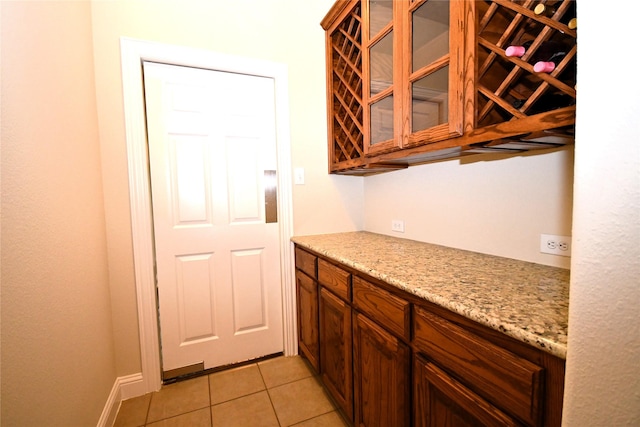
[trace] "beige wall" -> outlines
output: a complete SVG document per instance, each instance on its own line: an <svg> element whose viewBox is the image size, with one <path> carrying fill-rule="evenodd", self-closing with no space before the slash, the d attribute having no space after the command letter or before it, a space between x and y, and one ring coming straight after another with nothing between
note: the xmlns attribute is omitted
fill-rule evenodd
<svg viewBox="0 0 640 427"><path fill-rule="evenodd" d="M2 426L95 426L115 381L115 359L112 335L99 147L92 56L90 6L89 2L1 2L2 9L2 382Z"/></svg>

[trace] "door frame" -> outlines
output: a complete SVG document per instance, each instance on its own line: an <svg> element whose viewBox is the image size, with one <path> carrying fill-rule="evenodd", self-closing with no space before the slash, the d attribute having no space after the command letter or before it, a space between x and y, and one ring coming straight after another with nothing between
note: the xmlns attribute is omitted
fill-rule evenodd
<svg viewBox="0 0 640 427"><path fill-rule="evenodd" d="M143 81L142 60L273 78L275 83L277 159L278 173L278 218L280 242L280 260L282 292L284 355L297 355L295 291L292 265L293 259L293 245L290 240L293 234L292 192L289 122L288 73L286 64L228 55L206 50L121 37L120 41L126 139L128 163L131 222L141 361L142 381L145 393L159 390L162 384L161 375L160 347L156 298L152 214Z"/></svg>

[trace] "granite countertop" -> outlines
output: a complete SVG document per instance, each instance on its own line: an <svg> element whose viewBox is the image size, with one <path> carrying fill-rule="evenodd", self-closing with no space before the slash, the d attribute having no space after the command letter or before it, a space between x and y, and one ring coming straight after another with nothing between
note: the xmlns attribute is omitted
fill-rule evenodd
<svg viewBox="0 0 640 427"><path fill-rule="evenodd" d="M414 241L361 231L354 232L292 237L293 242L415 295L561 358L566 359L569 288L569 270Z"/></svg>

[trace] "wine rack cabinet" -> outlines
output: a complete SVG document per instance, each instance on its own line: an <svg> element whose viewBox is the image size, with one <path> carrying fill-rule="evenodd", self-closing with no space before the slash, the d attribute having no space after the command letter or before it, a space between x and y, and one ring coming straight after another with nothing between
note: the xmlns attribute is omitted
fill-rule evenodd
<svg viewBox="0 0 640 427"><path fill-rule="evenodd" d="M426 133L412 133L412 86L409 82L416 74L410 72L413 63L420 63L424 49L411 50L413 31L409 14L431 0L412 0L407 7L394 8L394 37L405 39L394 43L394 67L393 94L405 100L395 105L393 113L401 115L393 132L392 149L381 154L365 145L373 123L367 123L367 90L373 82L368 81L370 64L362 60L369 57L363 46L363 34L369 34L368 0L338 0L321 23L326 32L329 150L329 173L365 175L387 171L436 160L494 152L511 154L531 150L553 148L574 143L577 51L576 0L453 0L449 1L450 13L449 52L433 63L463 63L449 78L449 114L461 117L456 126L463 131L443 138L420 137ZM554 66L546 71L537 71L535 63L552 59ZM525 46L522 56L506 55L509 46ZM419 25L429 25L428 17ZM442 23L441 17L435 22L434 27ZM463 28L462 38L458 29Z"/></svg>
<svg viewBox="0 0 640 427"><path fill-rule="evenodd" d="M329 155L330 163L345 168L361 165L361 161L364 157L363 136L362 73L362 29L361 6L359 1L347 2L343 1L336 4L323 23L333 18L334 24L327 32L326 44L328 67L327 81L329 106L328 111L328 129L331 140Z"/></svg>

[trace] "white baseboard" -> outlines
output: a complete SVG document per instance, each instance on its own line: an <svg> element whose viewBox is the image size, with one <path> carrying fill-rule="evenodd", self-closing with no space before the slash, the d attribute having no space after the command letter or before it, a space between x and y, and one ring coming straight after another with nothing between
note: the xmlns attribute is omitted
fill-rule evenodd
<svg viewBox="0 0 640 427"><path fill-rule="evenodd" d="M119 381L121 396L121 400L124 400L144 395L147 392L142 373L137 373L117 378L118 383Z"/></svg>
<svg viewBox="0 0 640 427"><path fill-rule="evenodd" d="M116 416L120 406L121 400L120 395L121 395L119 383L119 378L117 378L113 386L106 403L103 409L100 419L98 420L97 427L112 427L115 421Z"/></svg>
<svg viewBox="0 0 640 427"><path fill-rule="evenodd" d="M140 396L145 394L145 385L141 373L118 377L115 381L96 427L112 427L115 421L122 400Z"/></svg>

